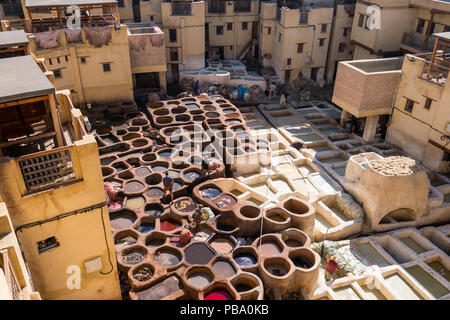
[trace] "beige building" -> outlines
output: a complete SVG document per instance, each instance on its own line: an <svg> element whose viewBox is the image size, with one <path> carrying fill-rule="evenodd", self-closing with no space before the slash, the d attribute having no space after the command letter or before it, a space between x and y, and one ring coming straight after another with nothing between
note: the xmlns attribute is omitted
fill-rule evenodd
<svg viewBox="0 0 450 320"><path fill-rule="evenodd" d="M263 59L263 65L273 67L279 79L288 83L302 73L305 77L319 81L324 78L329 43L333 18L333 1L316 1L312 7L308 2L299 6L297 2L293 2L284 7L274 2L263 2L260 15L262 28L260 39L260 55Z"/></svg>
<svg viewBox="0 0 450 320"><path fill-rule="evenodd" d="M448 81L450 63L449 58L450 33L435 34L439 43L436 50L432 53L412 55L406 55L403 65L401 78L393 109L386 140L400 147L433 170L450 173L450 85Z"/></svg>
<svg viewBox="0 0 450 320"><path fill-rule="evenodd" d="M120 18L115 0L107 0L101 1L87 0L80 4L80 9L87 15L81 14L81 28L73 30L66 28L67 17L63 18L63 14L67 9L70 2L65 0L48 2L43 2L39 0L25 0L24 4L25 20L25 30L29 33L30 49L37 57L45 59L46 67L54 73L56 88L70 90L75 105L96 102L100 103L134 99L133 89L142 89L159 92L164 94L166 90L166 84L165 75L166 67L164 37L160 28L152 23L142 24L133 23L128 26L119 23ZM42 24L41 15L43 10L49 13ZM3 23L3 29L8 30L9 20Z"/></svg>
<svg viewBox="0 0 450 320"><path fill-rule="evenodd" d="M161 4L163 30L165 35L167 70L167 81L172 82L178 80L179 71L198 70L205 67L205 1L194 2L188 1L186 2L165 2Z"/></svg>
<svg viewBox="0 0 450 320"><path fill-rule="evenodd" d="M394 56L403 53L414 53L427 52L431 51L434 43L433 33L448 31L450 26L450 3L445 1L431 0L358 0L355 11L355 17L353 21L351 40L355 47L354 59L365 59Z"/></svg>
<svg viewBox="0 0 450 320"><path fill-rule="evenodd" d="M0 73L5 81L0 90L0 191L1 196L8 211L29 268L35 289L45 299L121 299L115 255L96 141L91 134L87 134L80 110L73 107L69 90L55 91L52 73L47 71L43 62L29 55L0 59ZM8 250L10 260L20 264L17 251ZM22 288L27 286L26 280L21 277L18 269L15 274ZM0 212L4 215L5 207L0 203Z"/></svg>
<svg viewBox="0 0 450 320"><path fill-rule="evenodd" d="M450 64L448 58L448 46L450 42L450 33L439 33L432 35L438 38L433 53L413 54L408 54L404 57L395 58L371 59L343 62L339 63L332 101L343 109L341 125L352 116L364 120L364 129L363 136L364 140L372 142L376 139L377 132L388 142L398 146L432 170L449 173L450 114L449 85L447 81Z"/></svg>

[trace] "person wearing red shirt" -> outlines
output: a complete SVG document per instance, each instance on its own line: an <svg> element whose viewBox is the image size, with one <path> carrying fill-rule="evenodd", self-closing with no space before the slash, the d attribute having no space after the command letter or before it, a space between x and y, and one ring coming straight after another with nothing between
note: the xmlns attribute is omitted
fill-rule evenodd
<svg viewBox="0 0 450 320"><path fill-rule="evenodd" d="M328 261L326 266L325 273L326 280L329 281L333 277L336 270L340 270L340 267L337 262L336 263L337 258L336 256L332 256Z"/></svg>

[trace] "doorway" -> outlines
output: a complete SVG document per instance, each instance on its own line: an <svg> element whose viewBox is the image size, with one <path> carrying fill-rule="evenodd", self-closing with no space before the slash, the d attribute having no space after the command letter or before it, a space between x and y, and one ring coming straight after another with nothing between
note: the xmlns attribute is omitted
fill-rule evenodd
<svg viewBox="0 0 450 320"><path fill-rule="evenodd" d="M311 79L315 81L317 81L317 76L319 68L312 68L311 71Z"/></svg>
<svg viewBox="0 0 450 320"><path fill-rule="evenodd" d="M257 39L258 35L258 21L253 21L252 26L252 39L255 40Z"/></svg>
<svg viewBox="0 0 450 320"><path fill-rule="evenodd" d="M133 0L132 3L133 10L134 22L141 22L140 2L140 1L141 0Z"/></svg>
<svg viewBox="0 0 450 320"><path fill-rule="evenodd" d="M291 70L285 70L285 82L287 85L290 81L291 74Z"/></svg>
<svg viewBox="0 0 450 320"><path fill-rule="evenodd" d="M172 82L178 82L179 72L178 64L171 64L171 68Z"/></svg>

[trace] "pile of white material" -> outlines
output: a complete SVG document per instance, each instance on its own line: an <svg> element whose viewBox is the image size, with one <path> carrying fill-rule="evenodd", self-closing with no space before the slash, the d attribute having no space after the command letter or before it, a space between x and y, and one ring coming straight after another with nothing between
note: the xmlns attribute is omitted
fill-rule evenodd
<svg viewBox="0 0 450 320"><path fill-rule="evenodd" d="M112 27L110 26L101 26L97 27L84 27L83 29L86 35L86 37L89 43L95 47L100 47L104 45L107 45L111 39L111 31Z"/></svg>
<svg viewBox="0 0 450 320"><path fill-rule="evenodd" d="M422 170L417 164L415 160L407 157L401 156L394 156L392 157L388 157L383 159L375 160L371 160L370 163L371 167L376 171L385 175L394 176L402 176L411 175Z"/></svg>
<svg viewBox="0 0 450 320"><path fill-rule="evenodd" d="M54 31L50 31L35 33L36 43L39 49L48 49L55 48L59 46L59 42L60 32L59 30L52 30Z"/></svg>

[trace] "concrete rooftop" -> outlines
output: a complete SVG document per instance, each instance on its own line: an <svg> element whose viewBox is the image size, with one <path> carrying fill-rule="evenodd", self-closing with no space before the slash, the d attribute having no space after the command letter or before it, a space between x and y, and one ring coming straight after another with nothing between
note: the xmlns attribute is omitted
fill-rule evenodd
<svg viewBox="0 0 450 320"><path fill-rule="evenodd" d="M28 39L26 36L25 32L22 30L14 30L16 31L12 31L0 32L0 48L20 45L24 45L29 43Z"/></svg>
<svg viewBox="0 0 450 320"><path fill-rule="evenodd" d="M55 89L52 84L44 74L31 56L19 56L21 57L16 57L0 59L0 103L8 102L22 99L26 99L50 94L55 92Z"/></svg>
<svg viewBox="0 0 450 320"><path fill-rule="evenodd" d="M73 5L83 6L84 5L94 5L111 4L115 4L118 2L115 0L26 0L25 3L25 7L29 8L46 7L59 7L57 6L63 7Z"/></svg>

